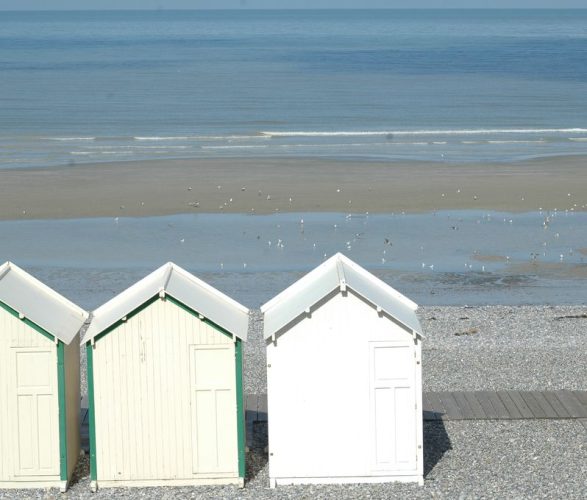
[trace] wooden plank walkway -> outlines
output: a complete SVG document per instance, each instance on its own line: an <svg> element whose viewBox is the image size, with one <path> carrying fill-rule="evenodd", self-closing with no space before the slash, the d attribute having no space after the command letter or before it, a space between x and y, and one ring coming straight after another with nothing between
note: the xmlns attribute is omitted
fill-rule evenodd
<svg viewBox="0 0 587 500"><path fill-rule="evenodd" d="M423 392L423 410L424 420L509 420L532 419L575 419L580 420L587 419L587 391L556 390L558 391L459 391ZM246 396L247 419L253 421L267 421L267 403L266 394L251 394Z"/></svg>
<svg viewBox="0 0 587 500"><path fill-rule="evenodd" d="M587 419L587 391L577 391L560 390L556 391L470 391L423 393L423 404L424 420L509 420L532 419L575 419L584 424Z"/></svg>
<svg viewBox="0 0 587 500"><path fill-rule="evenodd" d="M428 421L477 420L570 419L578 422L587 430L587 391L557 390L559 391L483 391L423 392L423 420ZM253 431L255 423L264 423L268 421L267 394L246 394L245 399L245 421L248 447L252 446ZM87 399L82 400L80 419L82 447L88 451L88 418Z"/></svg>

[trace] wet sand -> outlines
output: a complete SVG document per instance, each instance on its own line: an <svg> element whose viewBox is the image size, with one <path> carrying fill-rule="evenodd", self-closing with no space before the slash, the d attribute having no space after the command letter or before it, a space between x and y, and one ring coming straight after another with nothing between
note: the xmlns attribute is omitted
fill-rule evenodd
<svg viewBox="0 0 587 500"><path fill-rule="evenodd" d="M114 216L147 216L186 213L210 213L221 212L265 214L275 212L348 212L359 213L426 212L450 209L481 209L519 212L556 209L582 211L587 208L587 157L560 157L504 164L449 164L405 162L334 161L318 159L256 159L170 160L65 166L56 168L0 170L0 219L42 219Z"/></svg>

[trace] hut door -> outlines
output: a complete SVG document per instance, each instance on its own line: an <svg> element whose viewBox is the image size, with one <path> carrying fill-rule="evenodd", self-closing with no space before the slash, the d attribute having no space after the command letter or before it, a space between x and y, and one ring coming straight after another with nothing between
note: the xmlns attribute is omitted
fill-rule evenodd
<svg viewBox="0 0 587 500"><path fill-rule="evenodd" d="M12 376L14 391L14 396L11 414L14 444L14 472L16 476L37 476L59 474L58 423L58 406L56 380L57 374L56 349L28 348L12 349Z"/></svg>
<svg viewBox="0 0 587 500"><path fill-rule="evenodd" d="M228 344L191 346L190 361L191 387L192 438L193 473L232 473L238 470L236 392L235 361L234 344Z"/></svg>
<svg viewBox="0 0 587 500"><path fill-rule="evenodd" d="M412 470L416 468L416 454L417 440L416 436L415 385L415 351L413 346L395 342L370 342L371 406L372 467L374 471L387 471Z"/></svg>

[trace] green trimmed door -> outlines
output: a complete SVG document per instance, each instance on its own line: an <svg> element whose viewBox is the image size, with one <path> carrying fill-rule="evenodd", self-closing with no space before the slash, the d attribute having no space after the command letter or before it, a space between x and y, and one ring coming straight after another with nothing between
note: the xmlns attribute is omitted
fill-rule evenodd
<svg viewBox="0 0 587 500"><path fill-rule="evenodd" d="M235 362L234 344L204 345L191 346L190 354L192 432L192 465L194 473L238 473L238 457Z"/></svg>
<svg viewBox="0 0 587 500"><path fill-rule="evenodd" d="M14 389L11 416L13 433L14 475L20 477L51 475L59 475L58 404L58 398L56 374L56 349L34 348L11 348L11 368Z"/></svg>

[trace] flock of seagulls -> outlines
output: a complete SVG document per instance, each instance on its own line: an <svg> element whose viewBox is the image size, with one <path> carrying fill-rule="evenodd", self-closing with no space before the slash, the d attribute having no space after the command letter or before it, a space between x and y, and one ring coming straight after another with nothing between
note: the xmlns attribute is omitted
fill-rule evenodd
<svg viewBox="0 0 587 500"><path fill-rule="evenodd" d="M538 212L542 217L541 226L544 231L549 231L556 217L563 213L567 214L573 212L577 209L587 209L587 204L579 206L576 202L563 211L556 208L547 212L540 206ZM394 256L388 250L393 251L392 235L383 237L380 262L385 265ZM355 243L364 237L364 232L354 234L351 238L340 243L346 252L352 252ZM537 263L539 259L547 257L548 241L542 241L543 250L539 252L530 252L529 259L531 263ZM286 244L283 238L277 238L277 240L267 240L267 247L281 250L285 250ZM219 206L219 210L223 210L234 203L234 195L226 197L225 201ZM298 233L304 237L307 225L303 218L299 218ZM422 261L420 269L434 271L436 267L434 263ZM258 190L258 198L264 198L268 203L273 200L272 195ZM458 221L447 226L448 230L457 231L461 228ZM492 220L492 214L486 214L476 223L488 222ZM188 206L195 209L200 207L200 201L194 200L188 202ZM514 217L504 217L503 224L514 225ZM312 252L316 252L321 245L314 240L311 244ZM558 256L558 262L565 262L568 256L561 252ZM338 223L333 223L332 228L335 233L342 228ZM465 267L468 271L473 269L473 264L465 261ZM349 213L345 218L346 223L354 217L358 215ZM335 191L337 195L343 194L343 189L336 186ZM560 233L556 232L551 236L556 240L560 239ZM454 190L457 195L463 194L462 189L458 187ZM479 268L481 272L486 272L486 266L482 263ZM116 216L113 221L117 226L120 222L120 217ZM575 253L571 247L567 253L570 258ZM186 237L181 237L178 242L183 245L186 241ZM126 211L126 207L123 203L119 208L121 212ZM511 263L511 258L508 254L505 258L506 263ZM478 194L472 194L472 200L479 200ZM289 206L293 204L293 196L288 197ZM217 191L222 192L222 185L216 185ZM248 187L242 186L239 191L246 192ZM568 192L566 197L572 200L573 194ZM193 191L192 186L187 186L187 192ZM348 198L347 204L352 207L352 200ZM440 198L446 198L447 193L441 193ZM247 263L243 261L242 268L247 269ZM526 197L521 194L520 201L525 201ZM328 257L328 251L322 255L324 259ZM220 269L224 269L224 263L220 261ZM28 210L23 209L21 214L26 215ZM420 246L420 252L424 254L424 247ZM369 213L359 215L368 218ZM144 208L145 202L141 201L140 205ZM255 213L255 208L251 207L251 213ZM402 235L393 235L400 239ZM405 216L405 211L400 213ZM259 234L256 239L261 239ZM275 212L280 211L276 207Z"/></svg>

